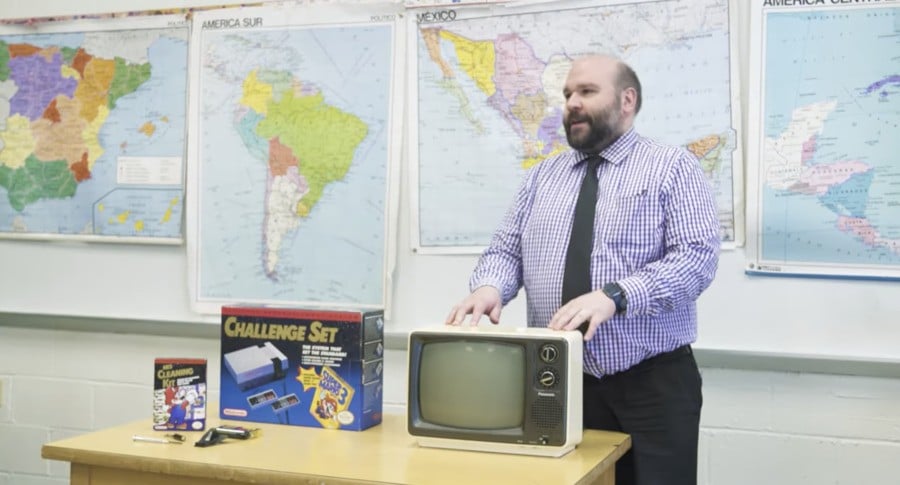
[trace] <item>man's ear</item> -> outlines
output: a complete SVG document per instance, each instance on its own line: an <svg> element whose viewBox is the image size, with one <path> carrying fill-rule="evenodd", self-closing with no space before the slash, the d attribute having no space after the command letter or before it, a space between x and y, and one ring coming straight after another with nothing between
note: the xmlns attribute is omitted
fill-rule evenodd
<svg viewBox="0 0 900 485"><path fill-rule="evenodd" d="M637 97L637 92L635 88L631 87L627 87L621 91L621 107L624 112L634 114L636 109Z"/></svg>

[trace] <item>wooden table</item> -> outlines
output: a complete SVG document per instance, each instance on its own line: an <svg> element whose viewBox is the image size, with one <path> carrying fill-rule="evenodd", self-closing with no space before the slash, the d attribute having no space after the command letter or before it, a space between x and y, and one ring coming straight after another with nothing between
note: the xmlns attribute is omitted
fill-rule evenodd
<svg viewBox="0 0 900 485"><path fill-rule="evenodd" d="M407 434L404 415L385 415L382 424L362 432L209 420L213 425L226 424L260 428L260 436L246 441L228 440L212 447L202 448L192 445L203 433L188 431L186 443L178 445L131 441L133 435L162 437L163 433L153 431L149 419L46 444L42 448L43 458L71 462L71 485L125 485L300 484L350 484L371 483L456 485L485 484L613 484L616 461L630 448L630 437L626 434L586 430L583 442L573 451L561 458L553 458L422 448Z"/></svg>

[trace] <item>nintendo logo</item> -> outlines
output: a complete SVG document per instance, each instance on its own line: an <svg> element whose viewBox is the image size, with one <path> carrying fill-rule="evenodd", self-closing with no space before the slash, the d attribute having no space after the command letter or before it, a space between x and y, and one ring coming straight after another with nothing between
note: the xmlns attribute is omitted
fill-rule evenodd
<svg viewBox="0 0 900 485"><path fill-rule="evenodd" d="M247 417L248 413L246 410L240 409L225 408L222 410L222 414L228 416L243 417Z"/></svg>

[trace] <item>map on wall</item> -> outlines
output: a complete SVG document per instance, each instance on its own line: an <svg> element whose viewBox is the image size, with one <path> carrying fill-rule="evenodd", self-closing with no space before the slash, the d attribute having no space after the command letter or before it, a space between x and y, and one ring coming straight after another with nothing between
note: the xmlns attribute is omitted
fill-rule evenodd
<svg viewBox="0 0 900 485"><path fill-rule="evenodd" d="M194 18L191 102L191 150L198 164L189 168L190 188L188 215L189 252L194 306L200 313L216 313L226 303L313 305L376 307L385 306L385 276L389 239L386 231L391 167L399 132L392 116L397 81L395 71L398 14L383 7L359 6L349 15L345 7L313 6L290 10L267 8L198 13Z"/></svg>
<svg viewBox="0 0 900 485"><path fill-rule="evenodd" d="M416 93L410 108L411 166L414 174L412 246L422 252L457 253L479 252L486 246L509 206L527 169L569 148L562 125L564 81L572 61L582 54L605 53L618 56L634 68L641 80L644 103L634 123L638 132L662 142L684 146L696 155L716 192L724 244L732 246L743 243L743 198L739 138L738 87L727 0L673 0L665 1L599 1L544 3L528 7L504 6L445 7L409 11L411 79Z"/></svg>
<svg viewBox="0 0 900 485"><path fill-rule="evenodd" d="M182 16L153 17L47 23L32 27L16 26L0 27L0 237L52 239L71 238L100 241L181 243L183 235L185 121L187 82L188 25Z"/></svg>
<svg viewBox="0 0 900 485"><path fill-rule="evenodd" d="M752 92L761 94L760 106L750 113L751 135L749 157L760 161L756 175L756 204L750 204L758 230L755 237L757 259L749 264L748 271L775 274L803 274L866 277L900 277L900 87L900 1L841 6L823 2L808 8L773 7L769 2L755 8L752 48L758 64L749 71L757 74Z"/></svg>

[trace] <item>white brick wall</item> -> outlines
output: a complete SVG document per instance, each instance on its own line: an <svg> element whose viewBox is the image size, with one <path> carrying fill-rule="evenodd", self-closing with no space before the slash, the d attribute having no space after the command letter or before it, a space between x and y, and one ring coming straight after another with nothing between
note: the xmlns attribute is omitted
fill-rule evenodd
<svg viewBox="0 0 900 485"><path fill-rule="evenodd" d="M9 399L11 388L11 379L3 375L4 370L2 366L0 366L0 424L9 422Z"/></svg>
<svg viewBox="0 0 900 485"><path fill-rule="evenodd" d="M900 380L896 379L716 369L704 369L704 405L702 419L700 472L703 483L714 484L887 484L900 483Z"/></svg>
<svg viewBox="0 0 900 485"><path fill-rule="evenodd" d="M900 379L894 379L703 368L705 401L701 429L700 483L704 485L815 484L878 485L900 483ZM0 471L0 485L58 485L68 482L68 465L40 459L40 447L44 443L150 416L150 393L153 358L161 356L180 356L208 358L211 398L218 398L218 339L181 338L29 329L0 326ZM405 351L387 351L385 358L385 411L402 413L406 398Z"/></svg>

